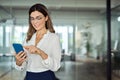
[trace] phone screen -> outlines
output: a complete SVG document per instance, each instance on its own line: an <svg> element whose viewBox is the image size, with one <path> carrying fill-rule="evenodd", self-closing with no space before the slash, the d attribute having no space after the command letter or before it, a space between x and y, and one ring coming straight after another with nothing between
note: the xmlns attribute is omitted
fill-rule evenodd
<svg viewBox="0 0 120 80"><path fill-rule="evenodd" d="M19 53L20 51L24 51L23 46L21 44L17 43L13 43L13 47L16 53Z"/></svg>

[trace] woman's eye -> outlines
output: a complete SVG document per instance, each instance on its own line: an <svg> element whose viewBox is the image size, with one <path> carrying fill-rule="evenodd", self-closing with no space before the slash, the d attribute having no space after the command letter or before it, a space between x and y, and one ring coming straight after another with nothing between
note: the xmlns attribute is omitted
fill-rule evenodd
<svg viewBox="0 0 120 80"><path fill-rule="evenodd" d="M44 17L39 16L35 17L37 18L31 17L30 18L31 21L38 20L42 19Z"/></svg>
<svg viewBox="0 0 120 80"><path fill-rule="evenodd" d="M37 19L38 20L42 19L43 18L39 16L35 18Z"/></svg>
<svg viewBox="0 0 120 80"><path fill-rule="evenodd" d="M31 21L35 19L33 18L32 16L30 19Z"/></svg>

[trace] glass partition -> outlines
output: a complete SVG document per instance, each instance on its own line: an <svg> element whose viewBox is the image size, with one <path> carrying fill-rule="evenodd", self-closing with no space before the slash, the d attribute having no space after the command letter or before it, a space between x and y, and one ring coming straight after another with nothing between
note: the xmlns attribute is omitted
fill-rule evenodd
<svg viewBox="0 0 120 80"><path fill-rule="evenodd" d="M119 14L120 10L120 5L119 4L120 2L118 2L116 1L114 6L112 7L110 8L112 8L111 11L111 45L112 43L111 48L112 51L111 52L112 68L112 77L113 75L112 79L115 80L120 79L120 35L119 37L120 31L120 19L119 21L120 17L119 19L120 13Z"/></svg>
<svg viewBox="0 0 120 80"><path fill-rule="evenodd" d="M56 33L60 38L60 44L62 49L61 52L62 59L61 60L61 66L59 70L55 72L56 77L61 80L105 80L107 79L106 75L107 75L106 69L107 57L107 39L106 8L106 0L63 0L59 1L59 0L54 1L44 0L40 2L44 4L48 7L53 23ZM14 64L15 66L14 50L11 44L16 42L22 44L26 37L27 32L28 28L28 11L30 6L35 3L38 3L37 0L32 1L24 0L0 0L0 80L23 80L23 79L25 75L25 71L20 71L16 69L15 70ZM119 35L120 31L119 25L119 21L117 21L119 10L113 8L112 13L112 27L111 31L112 35L111 34L112 40L112 50L119 50ZM114 53L112 53L112 62L113 80L116 80L117 77L113 75L119 74L118 73L119 69L118 63L116 64L114 60ZM113 4L115 3L113 0Z"/></svg>

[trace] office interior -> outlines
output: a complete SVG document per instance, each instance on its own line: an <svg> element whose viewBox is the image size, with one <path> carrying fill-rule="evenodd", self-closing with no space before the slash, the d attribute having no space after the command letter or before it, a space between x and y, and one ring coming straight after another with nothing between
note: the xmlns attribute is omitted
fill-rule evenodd
<svg viewBox="0 0 120 80"><path fill-rule="evenodd" d="M25 73L25 71L19 71L14 68L15 59L14 56L14 50L12 46L12 43L20 43L22 44L25 39L27 30L28 28L28 11L31 6L36 3L41 3L47 6L48 9L53 22L54 27L56 32L59 36L60 37L61 49L62 47L61 54L62 57L61 62L61 67L55 74L58 79L59 80L107 80L107 61L108 63L107 54L107 33L108 29L107 29L106 8L106 0L0 0L0 80L23 80ZM120 46L120 36L119 38L120 30L120 0L111 0L111 64L112 68L111 69L112 73L111 74L112 80L119 80L120 78L120 50L119 52Z"/></svg>

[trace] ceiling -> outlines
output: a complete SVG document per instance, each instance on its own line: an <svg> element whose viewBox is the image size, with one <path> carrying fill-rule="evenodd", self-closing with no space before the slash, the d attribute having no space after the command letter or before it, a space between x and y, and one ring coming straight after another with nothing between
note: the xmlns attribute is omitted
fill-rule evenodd
<svg viewBox="0 0 120 80"><path fill-rule="evenodd" d="M29 9L29 7L36 3L41 3L45 4L48 8L48 9L52 10L67 11L96 11L101 13L105 12L106 8L106 0L0 0L0 19L2 18L2 14L9 14L9 16L13 16L15 14L10 14L14 11L19 10L24 10L24 11ZM120 1L120 0L111 0L111 6L112 10L114 10L119 13Z"/></svg>
<svg viewBox="0 0 120 80"><path fill-rule="evenodd" d="M77 10L75 9L80 10L98 10L100 11L106 8L106 0L0 0L0 6L5 8L20 9L27 9L31 6L36 3L42 3L46 5L49 9L58 10ZM115 0L111 0L111 4L112 8L114 8L120 4L117 3L120 3L119 1L120 1L120 0Z"/></svg>

